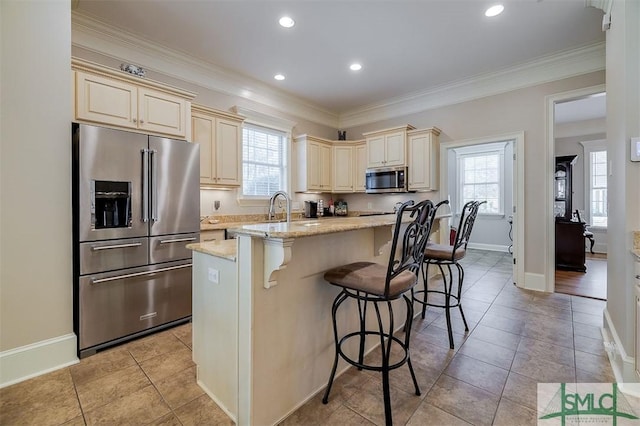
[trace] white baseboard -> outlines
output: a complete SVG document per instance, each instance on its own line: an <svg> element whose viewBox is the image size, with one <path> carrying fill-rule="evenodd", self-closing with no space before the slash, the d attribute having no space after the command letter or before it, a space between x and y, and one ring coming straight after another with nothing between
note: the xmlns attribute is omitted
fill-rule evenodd
<svg viewBox="0 0 640 426"><path fill-rule="evenodd" d="M627 354L613 323L606 307L603 313L604 317L604 326L602 330L605 348L615 376L616 382L620 383L620 388L623 392L640 397L640 386L638 386L638 379L635 373L635 359Z"/></svg>
<svg viewBox="0 0 640 426"><path fill-rule="evenodd" d="M49 339L6 351L0 353L0 388L1 388L69 366L78 363L77 351L76 335L72 333L55 338Z"/></svg>
<svg viewBox="0 0 640 426"><path fill-rule="evenodd" d="M525 272L525 277L524 284L523 288L530 290L545 292L546 290L546 283L544 274L538 274Z"/></svg>
<svg viewBox="0 0 640 426"><path fill-rule="evenodd" d="M477 243L473 243L469 242L468 247L468 248L473 249L485 250L490 251L503 252L507 253L509 252L508 247L509 249L509 246L499 245L489 244Z"/></svg>

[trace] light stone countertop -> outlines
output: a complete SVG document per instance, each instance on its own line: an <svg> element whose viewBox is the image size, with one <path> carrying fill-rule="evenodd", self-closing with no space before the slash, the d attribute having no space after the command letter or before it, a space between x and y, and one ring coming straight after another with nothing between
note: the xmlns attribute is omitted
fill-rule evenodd
<svg viewBox="0 0 640 426"><path fill-rule="evenodd" d="M237 234L266 238L296 238L341 232L385 226L394 225L396 220L395 214L359 217L336 217L321 219L313 219L288 222L250 224L228 229ZM410 220L407 214L407 221Z"/></svg>
<svg viewBox="0 0 640 426"><path fill-rule="evenodd" d="M199 252L235 262L237 258L237 240L233 239L227 240L216 240L199 243L188 244L186 248Z"/></svg>

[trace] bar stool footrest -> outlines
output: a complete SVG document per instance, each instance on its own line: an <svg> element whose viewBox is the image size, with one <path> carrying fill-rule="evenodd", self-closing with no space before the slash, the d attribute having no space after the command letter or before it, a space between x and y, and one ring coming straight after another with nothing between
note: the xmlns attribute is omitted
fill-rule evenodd
<svg viewBox="0 0 640 426"><path fill-rule="evenodd" d="M360 363L352 359L342 351L342 344L354 337L361 337L362 332L358 331L347 334L341 338L337 349L340 356L348 363L358 368L373 371L383 371L383 367L381 366ZM392 336L392 340L401 347L404 352L402 359L395 363L388 366L389 371L403 366L408 361L408 349L405 345L399 338ZM380 331L365 331L364 335L371 335L380 336ZM384 336L385 340L389 337L385 332Z"/></svg>

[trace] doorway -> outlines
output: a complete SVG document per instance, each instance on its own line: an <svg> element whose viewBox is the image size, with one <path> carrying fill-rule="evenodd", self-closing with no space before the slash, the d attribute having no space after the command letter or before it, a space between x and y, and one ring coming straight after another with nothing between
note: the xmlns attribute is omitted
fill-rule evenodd
<svg viewBox="0 0 640 426"><path fill-rule="evenodd" d="M511 252L513 256L513 279L516 286L524 287L524 156L524 132L519 132L494 136L441 143L440 164L440 190L441 198L448 198L453 202L454 210L458 202L459 195L453 195L457 190L451 189L457 179L455 174L451 175L451 157L458 155L472 155L482 150L482 146L497 150L506 146L508 155L503 155L503 160L510 170L511 180L508 185L510 193L508 197L509 202L503 205L500 213L495 215L494 220L511 221L503 234L508 232L509 240L494 244L488 244L494 249ZM477 223L474 227L474 235L478 234ZM480 246L476 248L486 249L491 247ZM473 239L469 247L471 248Z"/></svg>
<svg viewBox="0 0 640 426"><path fill-rule="evenodd" d="M548 235L546 247L546 291L563 293L606 300L606 254L607 250L606 215L606 132L605 89L603 85L547 96L547 178L547 187L546 208ZM570 179L573 183L573 191L566 211L560 212L562 203L558 201L558 175L563 170L556 162L575 157ZM566 254L567 236L564 232L570 228L574 230L574 253ZM569 255L578 259L567 266L565 258ZM590 254L593 241L594 254ZM602 161L602 166L597 166L597 161ZM561 248L558 253L558 242ZM586 267L586 272L580 271Z"/></svg>

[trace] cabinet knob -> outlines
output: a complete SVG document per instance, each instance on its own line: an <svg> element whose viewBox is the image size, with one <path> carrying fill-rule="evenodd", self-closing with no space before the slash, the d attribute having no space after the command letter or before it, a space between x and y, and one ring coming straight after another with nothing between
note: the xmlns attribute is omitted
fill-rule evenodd
<svg viewBox="0 0 640 426"><path fill-rule="evenodd" d="M141 119L140 122L140 124L144 123L144 120Z"/></svg>
<svg viewBox="0 0 640 426"><path fill-rule="evenodd" d="M137 123L137 119L133 118L132 122L133 120L133 123Z"/></svg>

